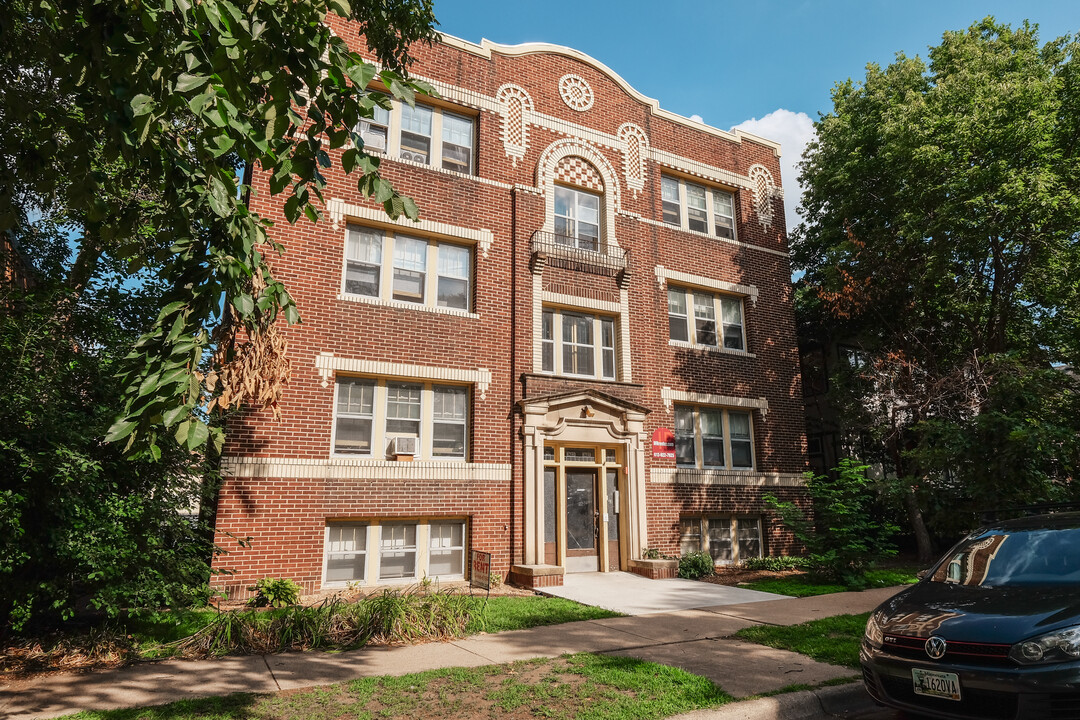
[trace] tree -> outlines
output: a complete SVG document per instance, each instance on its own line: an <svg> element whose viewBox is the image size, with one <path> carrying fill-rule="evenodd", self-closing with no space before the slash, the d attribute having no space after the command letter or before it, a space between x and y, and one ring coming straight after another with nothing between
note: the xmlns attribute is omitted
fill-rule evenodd
<svg viewBox="0 0 1080 720"><path fill-rule="evenodd" d="M229 405L248 401L274 407L289 369L275 326L280 315L293 324L300 316L286 288L273 277L268 257L285 249L267 237L268 221L248 211L243 198L252 189L237 176L257 164L272 176L271 192L288 195L283 204L288 221L317 220L332 152L346 172L356 171L359 190L381 202L391 216L417 217L417 207L379 176L378 159L367 154L355 128L385 96L366 90L374 79L407 103L429 86L406 78L410 45L435 38L431 0L312 0L242 3L231 0L145 0L136 4L109 0L0 0L0 234L27 237L41 218L60 206L72 223L73 260L68 269L60 314L76 302L106 257L134 272L149 266L164 289L156 312L120 368L125 402L107 438L160 458L164 431L192 450L222 439L219 431L203 422L202 413L226 397ZM331 30L331 14L355 21L382 68L364 60ZM198 367L213 349L214 365L203 373Z"/></svg>
<svg viewBox="0 0 1080 720"><path fill-rule="evenodd" d="M798 293L801 320L865 348L868 361L838 384L837 407L847 428L871 432L885 452L924 560L932 553L924 518L937 502L956 513L1000 502L1030 501L1076 494L1072 481L1080 464L1077 378L1062 369L1080 361L1080 114L1080 70L1075 39L1066 36L1040 46L1036 27L1026 24L1015 30L988 18L961 32L948 32L929 53L929 62L901 55L885 69L870 64L863 82L843 81L832 90L833 111L816 122L817 138L809 147L802 166L804 220L793 237L794 266L805 271ZM948 514L930 512L930 524L940 523Z"/></svg>

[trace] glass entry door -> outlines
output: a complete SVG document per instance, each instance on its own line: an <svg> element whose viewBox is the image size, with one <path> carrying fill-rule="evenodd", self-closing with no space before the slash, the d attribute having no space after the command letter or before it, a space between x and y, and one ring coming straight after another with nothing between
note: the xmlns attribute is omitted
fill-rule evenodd
<svg viewBox="0 0 1080 720"><path fill-rule="evenodd" d="M566 572L594 572L599 570L598 540L599 536L599 515L597 499L597 469L566 468Z"/></svg>

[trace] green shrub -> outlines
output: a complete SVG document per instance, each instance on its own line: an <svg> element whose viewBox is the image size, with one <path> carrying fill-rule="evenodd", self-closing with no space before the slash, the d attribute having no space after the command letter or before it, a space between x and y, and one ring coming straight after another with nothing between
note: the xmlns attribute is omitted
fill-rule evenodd
<svg viewBox="0 0 1080 720"><path fill-rule="evenodd" d="M850 588L864 588L866 584L865 573L877 561L897 554L891 539L898 527L873 516L871 508L876 496L870 480L866 475L867 465L845 457L838 466L835 479L806 472L806 486L813 500L814 522L793 502L780 502L771 494L764 497L768 505L777 511L784 523L809 550L808 568L813 576L825 580L839 582Z"/></svg>
<svg viewBox="0 0 1080 720"><path fill-rule="evenodd" d="M701 577L710 576L714 574L715 570L714 562L711 556L705 552L689 552L680 559L678 575L680 578L691 579L697 579Z"/></svg>
<svg viewBox="0 0 1080 720"><path fill-rule="evenodd" d="M269 578L263 577L252 589L256 594L248 603L254 607L282 607L299 604L301 587L294 580L283 578Z"/></svg>
<svg viewBox="0 0 1080 720"><path fill-rule="evenodd" d="M770 556L766 557L750 558L741 563L740 567L745 570L758 570L778 572L783 571L806 568L809 564L807 558L788 556Z"/></svg>

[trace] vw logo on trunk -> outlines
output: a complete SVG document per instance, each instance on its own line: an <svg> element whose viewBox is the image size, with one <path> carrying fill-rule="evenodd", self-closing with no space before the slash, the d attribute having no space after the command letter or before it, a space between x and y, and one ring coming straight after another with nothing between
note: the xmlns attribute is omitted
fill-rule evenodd
<svg viewBox="0 0 1080 720"><path fill-rule="evenodd" d="M944 638L937 636L933 636L928 638L924 646L926 654L932 659L938 660L944 656L947 648L947 644Z"/></svg>

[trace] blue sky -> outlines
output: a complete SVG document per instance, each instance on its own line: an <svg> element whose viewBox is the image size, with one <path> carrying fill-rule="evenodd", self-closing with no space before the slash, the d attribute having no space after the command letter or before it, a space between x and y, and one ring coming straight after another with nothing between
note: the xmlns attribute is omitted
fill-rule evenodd
<svg viewBox="0 0 1080 720"><path fill-rule="evenodd" d="M797 201L794 164L812 133L811 121L831 108L829 91L840 80L863 77L866 63L889 64L898 52L925 57L928 46L938 44L944 31L962 29L990 14L1017 27L1025 18L1039 24L1042 41L1080 30L1079 0L982 0L742 0L656 1L535 0L435 0L435 11L442 31L476 43L482 38L506 44L541 41L574 47L605 63L639 91L660 101L662 107L687 116L697 115L708 124L725 129L739 126L783 143L789 227L795 225L792 209Z"/></svg>

